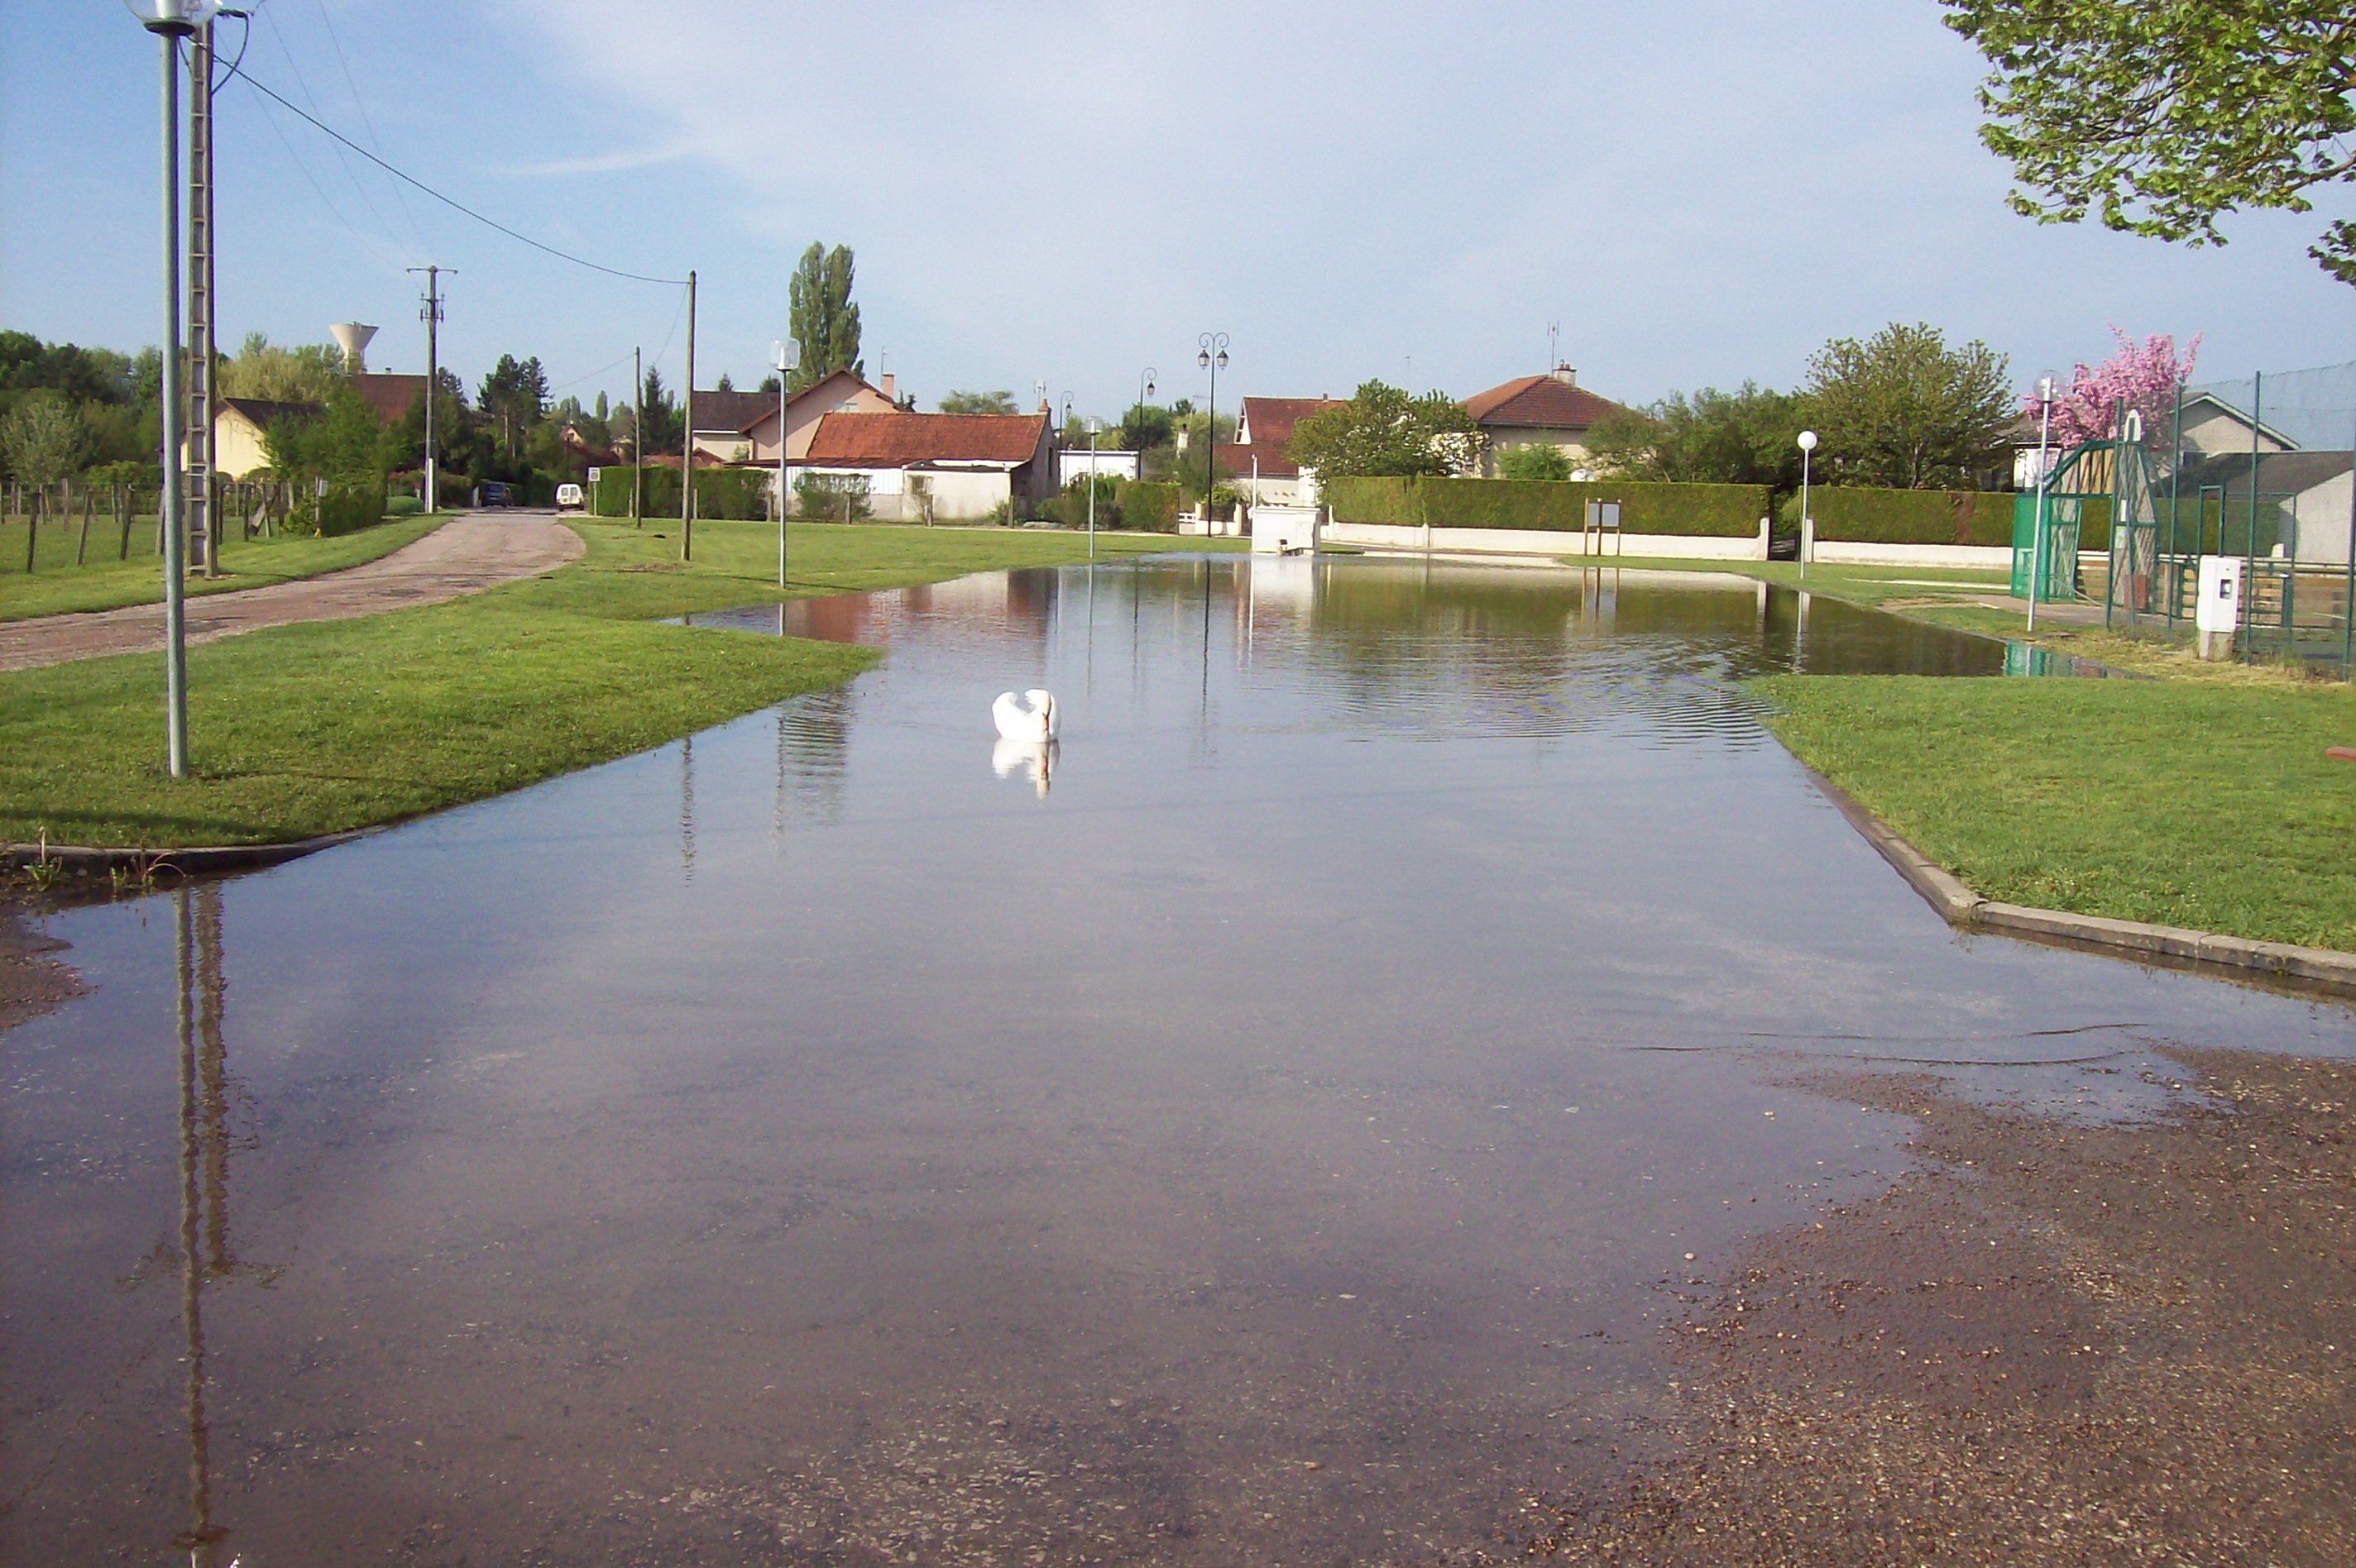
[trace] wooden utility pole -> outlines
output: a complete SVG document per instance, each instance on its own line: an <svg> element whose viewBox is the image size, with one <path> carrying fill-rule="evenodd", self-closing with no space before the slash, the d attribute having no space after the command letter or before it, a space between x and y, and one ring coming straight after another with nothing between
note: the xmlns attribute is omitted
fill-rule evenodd
<svg viewBox="0 0 2356 1568"><path fill-rule="evenodd" d="M692 481L692 459L694 452L694 396L697 277L691 269L688 276L686 356L683 419L681 524L680 558L683 561L691 560L692 524L694 513L694 490Z"/></svg>
<svg viewBox="0 0 2356 1568"><path fill-rule="evenodd" d="M643 396L644 378L641 348L634 347L634 405L632 445L633 469L631 484L630 515L634 527L642 527L642 489L644 455L643 429L644 400Z"/></svg>

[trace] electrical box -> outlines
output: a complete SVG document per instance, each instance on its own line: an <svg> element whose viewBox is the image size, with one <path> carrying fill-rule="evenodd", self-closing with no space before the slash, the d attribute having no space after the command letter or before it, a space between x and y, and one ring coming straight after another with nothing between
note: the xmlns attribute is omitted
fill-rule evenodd
<svg viewBox="0 0 2356 1568"><path fill-rule="evenodd" d="M2200 656L2207 660L2229 656L2241 620L2245 563L2242 558L2211 555L2201 558L2195 618Z"/></svg>

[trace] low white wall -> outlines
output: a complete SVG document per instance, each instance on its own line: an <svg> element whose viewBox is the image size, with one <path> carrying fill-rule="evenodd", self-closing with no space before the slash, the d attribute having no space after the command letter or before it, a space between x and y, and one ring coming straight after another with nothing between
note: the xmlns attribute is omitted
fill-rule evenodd
<svg viewBox="0 0 2356 1568"><path fill-rule="evenodd" d="M1590 536L1577 532L1515 529L1432 528L1337 522L1328 522L1321 535L1323 544L1401 550L1562 556L1585 556ZM1732 538L1633 533L1620 536L1602 536L1599 559L1608 560L1619 555L1675 559L1761 560L1767 559L1767 533L1763 530L1756 536Z"/></svg>
<svg viewBox="0 0 2356 1568"><path fill-rule="evenodd" d="M2013 560L2010 547L1996 547L1818 540L1810 560L1818 564L1912 567L1956 570L2009 570Z"/></svg>

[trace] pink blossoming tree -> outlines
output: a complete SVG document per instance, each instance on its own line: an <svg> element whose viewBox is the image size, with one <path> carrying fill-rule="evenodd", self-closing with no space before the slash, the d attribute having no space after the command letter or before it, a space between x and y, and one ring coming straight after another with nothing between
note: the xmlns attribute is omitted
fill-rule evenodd
<svg viewBox="0 0 2356 1568"><path fill-rule="evenodd" d="M2114 325L2110 327L2120 351L2098 368L2077 363L2069 388L2056 396L2051 426L2055 448L2063 451L2085 442L2112 439L2120 402L2141 413L2145 443L2156 447L2169 440L2178 390L2190 379L2201 338L2196 335L2179 361L2172 335L2150 335L2140 344ZM2040 404L2033 394L2022 400L2024 409L2033 420L2040 415Z"/></svg>

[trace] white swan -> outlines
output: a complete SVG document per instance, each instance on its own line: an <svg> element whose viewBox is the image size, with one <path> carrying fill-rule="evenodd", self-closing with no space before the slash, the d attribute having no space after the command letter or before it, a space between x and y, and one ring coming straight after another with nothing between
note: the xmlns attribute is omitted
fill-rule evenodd
<svg viewBox="0 0 2356 1568"><path fill-rule="evenodd" d="M1008 741L1034 743L1056 740L1058 733L1055 702L1051 693L1042 688L1032 688L1021 697L1011 691L1001 694L992 704L992 713L1000 736Z"/></svg>

